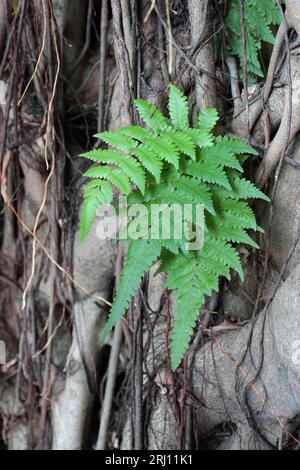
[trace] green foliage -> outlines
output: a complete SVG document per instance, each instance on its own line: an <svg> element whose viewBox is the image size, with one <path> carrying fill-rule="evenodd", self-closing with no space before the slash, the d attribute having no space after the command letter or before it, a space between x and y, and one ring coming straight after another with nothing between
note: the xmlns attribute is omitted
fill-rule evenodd
<svg viewBox="0 0 300 470"><path fill-rule="evenodd" d="M274 44L275 39L271 29L271 25L278 25L281 21L280 13L274 0L244 0L244 6L246 37L247 61L248 72L250 77L254 75L264 77L261 66L259 55L263 42ZM240 58L241 68L244 60L241 24L241 12L238 0L232 0L230 9L225 22L232 33L230 40L230 54L236 55Z"/></svg>
<svg viewBox="0 0 300 470"><path fill-rule="evenodd" d="M131 300L139 286L144 275L159 258L161 251L161 245L159 241L135 240L131 243L130 242L125 264L118 287L117 294L111 310L108 322L107 321L103 335L104 339L108 334L119 318L127 309Z"/></svg>
<svg viewBox="0 0 300 470"><path fill-rule="evenodd" d="M192 129L189 124L187 98L171 84L169 102L170 119L163 116L161 112L145 101L138 100L134 103L148 127L128 126L113 132L105 132L96 136L109 145L110 149L94 150L82 156L100 164L86 171L85 176L92 181L86 185L81 222L81 240L85 239L94 221L98 206L113 201L113 188L128 196L128 204L141 203L149 210L154 204L165 204L161 216L175 204L204 205L205 222L203 247L188 251L185 240L159 235L158 239L139 237L130 241L119 285L105 330L104 337L126 311L145 273L159 260L160 264L159 271L167 273L166 287L175 292L176 310L171 343L171 356L173 370L179 365L189 343L200 308L206 296L210 296L213 290L218 290L220 275L230 279L230 272L232 268L243 278L243 272L238 252L233 244L242 243L257 246L247 233L247 229L260 230L256 225L255 216L245 200L249 198L269 199L251 183L242 177L241 156L245 154L256 154L255 150L240 140L227 137L216 137L211 133L218 119L217 110L208 108L200 112L196 128ZM201 225L193 212L185 216L184 224L195 229ZM153 221L149 221L146 213L142 225L148 230L153 229ZM126 228L139 220L133 217ZM175 222L171 215L171 226Z"/></svg>

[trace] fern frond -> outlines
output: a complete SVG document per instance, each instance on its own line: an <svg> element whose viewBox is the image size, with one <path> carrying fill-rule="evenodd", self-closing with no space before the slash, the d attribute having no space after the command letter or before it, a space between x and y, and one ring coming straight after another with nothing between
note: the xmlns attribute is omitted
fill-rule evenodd
<svg viewBox="0 0 300 470"><path fill-rule="evenodd" d="M243 268L241 264L240 257L236 249L232 247L229 243L211 236L207 236L205 239L205 243L203 249L203 253L213 259L217 262L235 270L239 275L242 281L244 280Z"/></svg>
<svg viewBox="0 0 300 470"><path fill-rule="evenodd" d="M154 176L158 184L160 182L161 174L163 167L163 163L160 156L159 157L158 153L150 152L147 146L139 146L134 150L134 154L139 160L142 165L146 169Z"/></svg>
<svg viewBox="0 0 300 470"><path fill-rule="evenodd" d="M188 346L197 318L199 314L200 308L204 301L204 294L199 288L199 281L198 274L200 267L199 261L193 256L185 256L182 254L175 256L164 252L163 264L162 268L168 275L166 287L175 291L175 298L176 304L174 325L172 330L171 343L171 364L173 371L178 367Z"/></svg>
<svg viewBox="0 0 300 470"><path fill-rule="evenodd" d="M176 311L171 344L171 359L173 370L178 366L188 346L199 311L205 299L214 290L218 290L220 276L230 279L231 268L236 270L243 279L243 270L238 252L232 245L236 243L244 243L257 247L246 230L263 230L256 225L255 215L245 200L249 198L269 199L249 181L240 177L244 155L258 153L242 141L226 137L214 137L211 132L218 119L218 111L207 108L200 113L196 130L189 127L187 98L172 84L169 101L170 121L152 105L142 100L136 100L136 106L149 129L136 126L127 126L112 132L99 133L97 137L115 149L95 150L82 155L100 165L89 169L84 175L92 180L85 187L81 224L81 241L85 239L94 222L99 206L112 201L114 187L127 196L128 207L134 204L143 204L143 209L138 216L133 211L123 233L133 233L137 236L129 241L129 247L119 286L104 333L104 337L125 312L140 283L144 273L158 260L162 261L160 270L168 274L167 287L174 291L176 302ZM186 238L187 228L195 233L195 228L204 230L204 244L193 251ZM154 205L159 206L156 210L156 218L149 217ZM188 205L192 210L186 211L184 205ZM199 203L202 207L199 220ZM123 231L118 237L121 242Z"/></svg>
<svg viewBox="0 0 300 470"><path fill-rule="evenodd" d="M257 226L255 217L253 213L252 214L248 216L247 214L239 215L229 212L222 213L223 225L227 227L238 228L242 228L251 229L255 231L257 230Z"/></svg>
<svg viewBox="0 0 300 470"><path fill-rule="evenodd" d="M281 21L280 11L279 10L276 4L276 2L268 0L248 0L250 5L254 7L256 12L258 13L261 18L266 18L269 23L274 25L278 25Z"/></svg>
<svg viewBox="0 0 300 470"><path fill-rule="evenodd" d="M176 240L173 239L169 240L161 240L161 246L170 252L175 255L177 255L179 254L181 249L182 249L183 244L181 240Z"/></svg>
<svg viewBox="0 0 300 470"><path fill-rule="evenodd" d="M80 237L80 241L83 242L87 237L91 229L96 217L99 207L103 204L107 204L111 203L113 197L113 193L110 184L102 180L92 182L85 190L81 216Z"/></svg>
<svg viewBox="0 0 300 470"><path fill-rule="evenodd" d="M148 125L150 129L152 129L157 132L166 130L169 126L167 119L163 115L156 107L145 101L141 99L135 99L134 103L140 115L144 122Z"/></svg>
<svg viewBox="0 0 300 470"><path fill-rule="evenodd" d="M192 278L194 277L195 273L199 267L199 263L195 257L189 256L185 256L182 254L174 258L174 257L170 260L169 265L165 266L168 276L166 283L166 288L173 290L181 288L182 289L184 285L188 288Z"/></svg>
<svg viewBox="0 0 300 470"><path fill-rule="evenodd" d="M127 176L123 171L118 169L114 169L109 176L109 178L112 183L119 191L125 195L129 195L130 189L130 182Z"/></svg>
<svg viewBox="0 0 300 470"><path fill-rule="evenodd" d="M176 291L175 296L176 307L175 308L175 320L171 338L171 364L172 370L176 370L180 364L188 347L200 311L200 307L204 302L204 295L196 283L191 282L189 289L184 292L181 290Z"/></svg>
<svg viewBox="0 0 300 470"><path fill-rule="evenodd" d="M102 336L102 343L115 325L119 318L121 318L129 306L129 304L136 292L144 275L157 260L159 258L161 251L161 245L158 241L136 240L132 240L129 245L128 252L126 256L125 263L122 272L120 281L111 311Z"/></svg>
<svg viewBox="0 0 300 470"><path fill-rule="evenodd" d="M209 256L202 250L200 254L199 255L199 259L201 266L201 267L204 272L204 276L206 272L207 272L213 275L217 278L224 277L228 280L230 281L231 277L230 274L230 270L229 266L221 263L213 258Z"/></svg>
<svg viewBox="0 0 300 470"><path fill-rule="evenodd" d="M140 126L136 126L132 125L133 126L128 126L120 128L119 131L120 134L143 143L146 140L151 138L152 136L151 132L147 129L144 128Z"/></svg>
<svg viewBox="0 0 300 470"><path fill-rule="evenodd" d="M144 194L145 187L146 177L145 173L138 162L134 159L129 156L113 150L95 150L80 155L82 156L96 162L116 165L120 167L120 168L140 190Z"/></svg>
<svg viewBox="0 0 300 470"><path fill-rule="evenodd" d="M130 191L130 182L126 174L122 170L116 169L106 166L101 166L97 167L93 167L88 170L84 175L85 177L98 179L101 178L111 181L111 182L119 191L125 195L128 195ZM85 188L87 189L87 184Z"/></svg>
<svg viewBox="0 0 300 470"><path fill-rule="evenodd" d="M213 291L218 291L219 281L219 277L216 275L212 273L208 273L208 272L204 273L204 271L200 266L201 270L198 274L198 287L201 292L203 292L203 294L207 296L211 296Z"/></svg>
<svg viewBox="0 0 300 470"><path fill-rule="evenodd" d="M243 178L238 177L234 174L232 177L228 177L233 190L232 196L241 199L247 199L251 198L260 199L270 202L270 199L251 182Z"/></svg>
<svg viewBox="0 0 300 470"><path fill-rule="evenodd" d="M279 9L273 0L244 0L244 17L247 40L246 47L247 63L249 75L253 74L262 77L264 76L259 59L259 54L261 47L263 41L273 44L275 39L272 31L270 25L280 24L281 20ZM241 65L244 59L244 55L240 16L240 8L237 0L232 0L230 9L226 18L225 22L228 28L233 34L230 35L230 41L229 46L231 49L231 54L237 55L240 59Z"/></svg>
<svg viewBox="0 0 300 470"><path fill-rule="evenodd" d="M169 104L169 112L172 123L175 129L183 130L189 128L189 114L188 101L185 95L177 88L172 84L170 85Z"/></svg>
<svg viewBox="0 0 300 470"><path fill-rule="evenodd" d="M224 150L221 145L216 144L215 146L206 149L202 149L201 156L200 160L204 162L208 162L223 169L224 168L229 168L234 169L240 172L243 172L243 168L240 164L239 160L235 157L233 153L229 151L227 147Z"/></svg>
<svg viewBox="0 0 300 470"><path fill-rule="evenodd" d="M210 190L208 186L201 183L195 178L191 178L186 176L181 178L174 182L174 185L178 192L189 197L189 200L195 203L200 204L204 204L206 209L213 214L215 213L213 205L212 196Z"/></svg>
<svg viewBox="0 0 300 470"><path fill-rule="evenodd" d="M174 371L180 364L190 342L200 310L200 306L204 303L204 295L198 287L196 283L191 283L189 289L185 292L177 291L175 295L175 300L176 304L175 311L175 320L171 340L171 366Z"/></svg>
<svg viewBox="0 0 300 470"><path fill-rule="evenodd" d="M232 152L236 154L243 154L258 155L258 153L254 148L247 144L245 142L238 138L230 138L227 136L223 136L222 138L220 137L217 138L217 142L222 142L223 145L228 145L228 149L229 147L231 151Z"/></svg>
<svg viewBox="0 0 300 470"><path fill-rule="evenodd" d="M198 120L198 126L201 130L210 132L215 126L219 118L219 116L218 111L214 108L205 108L199 113Z"/></svg>
<svg viewBox="0 0 300 470"><path fill-rule="evenodd" d="M201 268L199 263L190 276L187 275L185 281L175 292L176 307L175 310L175 320L172 332L171 343L171 361L172 369L175 370L179 365L186 351L193 333L194 328L200 311L200 306L204 304L205 295L211 295L212 291L218 288L218 276L214 274L206 272ZM170 277L170 272L167 273Z"/></svg>
<svg viewBox="0 0 300 470"><path fill-rule="evenodd" d="M144 147L159 155L159 157L170 163L177 169L179 168L179 153L177 149L171 139L164 135L155 137L147 142Z"/></svg>
<svg viewBox="0 0 300 470"><path fill-rule="evenodd" d="M259 247L255 241L247 234L245 230L229 227L219 224L210 224L209 228L212 235L216 238L226 241L237 243L243 243L258 249Z"/></svg>
<svg viewBox="0 0 300 470"><path fill-rule="evenodd" d="M94 137L99 138L97 139L101 140L112 147L122 151L127 151L136 146L137 142L133 139L125 135L120 131L122 130L119 130L115 131L109 131L94 135Z"/></svg>
<svg viewBox="0 0 300 470"><path fill-rule="evenodd" d="M184 195L188 197L190 201L199 204L203 204L208 211L212 214L216 213L213 206L212 196L209 187L196 180L197 179L182 176L179 180L174 181L174 185L177 190Z"/></svg>
<svg viewBox="0 0 300 470"><path fill-rule="evenodd" d="M225 187L227 189L232 190L227 177L225 173L214 161L207 160L200 162L187 162L184 168L185 174L196 177L205 182L212 183Z"/></svg>
<svg viewBox="0 0 300 470"><path fill-rule="evenodd" d="M165 136L170 139L177 148L179 152L191 157L194 161L196 158L196 146L193 140L189 134L185 132L181 131L169 130L165 132Z"/></svg>
<svg viewBox="0 0 300 470"><path fill-rule="evenodd" d="M196 145L200 148L212 147L213 145L213 137L211 133L210 132L199 129L190 129L187 131L193 140Z"/></svg>

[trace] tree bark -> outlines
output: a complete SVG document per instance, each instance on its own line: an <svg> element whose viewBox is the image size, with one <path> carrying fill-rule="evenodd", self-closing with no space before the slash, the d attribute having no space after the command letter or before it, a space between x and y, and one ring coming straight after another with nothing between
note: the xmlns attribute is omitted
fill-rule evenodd
<svg viewBox="0 0 300 470"><path fill-rule="evenodd" d="M7 345L7 364L0 367L0 447L11 449L163 449L269 449L299 446L299 371L300 237L299 180L300 154L298 132L300 128L299 95L299 45L281 57L290 29L299 32L298 12L299 2L286 2L286 15L277 35L264 90L257 88L257 97L246 106L245 96L253 89L242 90L235 64L229 59L230 76L224 75L222 59L214 48L215 38L222 41L227 2L205 0L169 1L45 0L11 2L0 0L0 87L5 85L5 97L0 103L1 149L0 310L0 337ZM242 137L257 146L262 155L244 164L248 179L255 174L258 181L272 197L272 205L263 203L252 206L267 234L259 236L260 254L239 246L246 275L244 285L234 277L231 283L222 282L219 295L207 300L200 312L194 339L181 366L175 373L170 370L170 331L176 310L171 293L164 291L164 274L154 277L155 266L145 278L128 313L101 348L100 338L119 277L123 259L116 244L98 237L99 229L107 222L98 216L85 245L79 244L79 221L86 164L78 155L97 145L93 137L95 132L138 123L133 104L133 98L145 98L166 113L166 99L171 78L188 95L192 110L213 106L220 108L222 131ZM265 109L261 104L260 95L265 97Z"/></svg>

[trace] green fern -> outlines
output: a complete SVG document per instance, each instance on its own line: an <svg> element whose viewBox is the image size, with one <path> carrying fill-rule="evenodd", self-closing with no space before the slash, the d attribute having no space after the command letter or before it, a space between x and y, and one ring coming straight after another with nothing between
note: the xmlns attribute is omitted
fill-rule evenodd
<svg viewBox="0 0 300 470"><path fill-rule="evenodd" d="M126 311L132 298L135 294L141 282L143 276L158 259L161 252L161 244L157 241L135 240L130 243L123 270L121 276L120 282L118 286L117 294L110 313L109 319L104 329L103 338L105 338L117 321Z"/></svg>
<svg viewBox="0 0 300 470"><path fill-rule="evenodd" d="M171 84L170 89L169 112L172 124L174 129L180 129L184 130L189 128L189 117L188 100L180 90Z"/></svg>
<svg viewBox="0 0 300 470"><path fill-rule="evenodd" d="M259 57L259 53L263 42L274 44L275 39L270 26L280 24L281 18L278 8L274 0L244 0L245 27L246 29L246 53L247 57L249 78L254 75L264 77ZM227 16L225 23L232 33L230 37L230 53L239 57L241 65L243 64L244 56L242 38L240 10L239 2L236 0L231 0L231 7Z"/></svg>
<svg viewBox="0 0 300 470"><path fill-rule="evenodd" d="M241 155L257 153L241 140L227 137L215 137L212 132L218 118L217 110L206 108L199 115L196 128L190 128L187 98L172 84L170 88L169 106L170 120L152 105L142 100L137 100L135 104L147 127L127 126L113 132L105 132L96 136L111 147L89 152L82 155L99 165L90 168L84 175L92 180L85 186L81 223L81 241L86 238L94 222L100 204L112 203L114 189L128 197L128 205L143 204L147 213L142 217L133 216L119 235L121 239L124 233L137 226L146 233L146 237L140 235L135 239L129 239L129 247L117 292L104 333L103 340L120 317L125 314L131 300L138 288L145 272L159 260L160 270L168 274L166 287L174 291L176 311L171 343L172 369L177 368L188 346L201 305L214 290L218 290L219 278L223 276L229 279L233 268L243 279L243 270L235 243L244 243L257 247L247 230L262 231L257 225L254 214L246 202L248 198L269 199L251 183L242 177ZM183 216L183 227L194 231L201 226L194 210L198 203L204 207L205 225L203 246L190 252L184 239L175 237L173 230L176 222L172 209L175 204L182 208L187 203L193 210ZM148 214L155 204L162 208L157 222L149 221ZM165 215L170 217L171 236L165 236L162 230ZM154 229L159 234L155 239L151 238Z"/></svg>

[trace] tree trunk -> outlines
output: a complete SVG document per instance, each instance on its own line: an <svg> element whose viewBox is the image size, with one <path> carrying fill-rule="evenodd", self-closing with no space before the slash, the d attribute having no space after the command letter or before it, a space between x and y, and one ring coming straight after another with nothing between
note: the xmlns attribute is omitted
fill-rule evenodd
<svg viewBox="0 0 300 470"><path fill-rule="evenodd" d="M121 449L125 450L160 449L268 449L299 448L300 308L300 192L299 185L300 153L298 132L300 128L299 94L300 86L299 46L297 39L290 50L287 43L298 34L298 3L287 2L271 58L266 61L266 88L247 86L247 80L239 79L235 58L223 59L230 35L224 20L232 2L203 0L127 0L41 0L12 2L0 0L0 182L1 186L0 269L0 340L6 344L6 360L0 361L0 449ZM259 150L259 157L245 164L246 177L257 182L271 196L272 204L258 203L252 206L266 234L259 234L260 252L239 246L246 278L243 284L234 275L231 282L221 282L220 292L213 295L200 310L196 329L188 351L179 369L172 373L169 358L169 334L176 310L171 293L164 290L164 273L154 277L155 267L146 275L125 319L120 321L104 345L100 346L100 338L118 282L124 258L124 250L110 240L101 240L97 235L106 221L98 217L84 245L79 243L79 226L86 162L78 155L97 146L93 135L97 132L116 129L122 125L140 124L133 103L134 98L145 98L165 112L169 85L173 81L189 98L192 121L198 111L206 107L218 107L221 117L218 133L240 136Z"/></svg>

